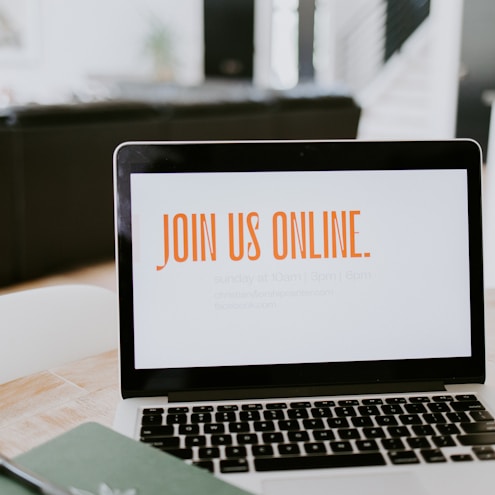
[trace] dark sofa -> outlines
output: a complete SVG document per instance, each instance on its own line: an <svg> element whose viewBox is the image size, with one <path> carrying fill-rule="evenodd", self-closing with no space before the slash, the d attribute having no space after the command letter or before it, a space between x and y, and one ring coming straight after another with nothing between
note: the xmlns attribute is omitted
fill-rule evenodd
<svg viewBox="0 0 495 495"><path fill-rule="evenodd" d="M360 109L350 96L314 91L299 93L247 92L233 96L218 93L195 91L184 91L167 100L154 95L134 101L124 100L70 105L13 107L4 111L0 118L0 222L2 229L0 240L0 285L7 285L80 265L114 258L112 161L113 150L119 143L129 140L227 140L250 139L348 139L356 137Z"/></svg>

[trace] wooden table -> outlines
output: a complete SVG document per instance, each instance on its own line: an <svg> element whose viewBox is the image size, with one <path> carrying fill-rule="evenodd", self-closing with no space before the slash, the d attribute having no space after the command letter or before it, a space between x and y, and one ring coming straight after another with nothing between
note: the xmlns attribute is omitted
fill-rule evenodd
<svg viewBox="0 0 495 495"><path fill-rule="evenodd" d="M15 456L60 434L84 422L95 421L107 426L112 426L116 406L120 398L118 387L118 358L116 350L78 361L69 365L49 370L15 380L0 386L0 451L9 456ZM495 289L486 291L485 311L487 359L491 368L495 370ZM495 372L488 376L487 384L495 385Z"/></svg>

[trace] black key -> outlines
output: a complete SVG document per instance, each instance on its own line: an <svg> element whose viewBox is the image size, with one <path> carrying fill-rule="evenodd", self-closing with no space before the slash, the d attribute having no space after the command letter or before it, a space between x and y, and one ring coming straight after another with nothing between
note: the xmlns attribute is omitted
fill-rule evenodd
<svg viewBox="0 0 495 495"><path fill-rule="evenodd" d="M359 416L351 418L351 420L352 424L356 427L369 427L373 426L373 420L368 416Z"/></svg>
<svg viewBox="0 0 495 495"><path fill-rule="evenodd" d="M166 423L169 425L176 424L183 424L187 422L187 415L185 414L180 413L176 414L168 414L166 419Z"/></svg>
<svg viewBox="0 0 495 495"><path fill-rule="evenodd" d="M212 421L212 417L211 413L205 412L207 413L193 413L191 416L191 422L194 423L208 423Z"/></svg>
<svg viewBox="0 0 495 495"><path fill-rule="evenodd" d="M439 396L435 396L431 399L436 402L450 402L454 401L454 397L453 397L449 395L441 395Z"/></svg>
<svg viewBox="0 0 495 495"><path fill-rule="evenodd" d="M433 427L429 425L415 425L411 427L413 428L412 429L415 434L419 436L431 436L435 434Z"/></svg>
<svg viewBox="0 0 495 495"><path fill-rule="evenodd" d="M318 408L312 408L311 411L312 416L315 418L331 417L332 416L332 412L330 408L320 407Z"/></svg>
<svg viewBox="0 0 495 495"><path fill-rule="evenodd" d="M289 431L300 430L300 425L298 421L296 420L281 420L283 421L279 421L278 425L281 430Z"/></svg>
<svg viewBox="0 0 495 495"><path fill-rule="evenodd" d="M168 411L169 414L176 414L185 413L189 412L189 408L187 407L169 407L167 411Z"/></svg>
<svg viewBox="0 0 495 495"><path fill-rule="evenodd" d="M140 433L141 437L159 437L172 436L174 432L173 426L169 425L163 425L159 426L146 426L142 427Z"/></svg>
<svg viewBox="0 0 495 495"><path fill-rule="evenodd" d="M206 470L212 473L214 472L214 466L212 461L197 461L192 463L195 466Z"/></svg>
<svg viewBox="0 0 495 495"><path fill-rule="evenodd" d="M420 416L416 414L408 414L406 415L400 415L399 418L403 425L413 425L422 424L422 421Z"/></svg>
<svg viewBox="0 0 495 495"><path fill-rule="evenodd" d="M447 460L444 456L441 450L437 449L427 449L425 450L421 450L421 454L424 459L427 463L433 463L446 462Z"/></svg>
<svg viewBox="0 0 495 495"><path fill-rule="evenodd" d="M232 433L250 432L250 427L249 423L245 422L235 422L229 424L229 431Z"/></svg>
<svg viewBox="0 0 495 495"><path fill-rule="evenodd" d="M472 434L460 435L457 438L459 442L463 445L486 445L495 444L495 433L476 433Z"/></svg>
<svg viewBox="0 0 495 495"><path fill-rule="evenodd" d="M393 398L388 398L384 401L388 404L404 404L406 403L406 399L402 397L391 397Z"/></svg>
<svg viewBox="0 0 495 495"><path fill-rule="evenodd" d="M375 416L380 414L378 407L374 405L369 405L367 406L359 406L358 409L359 413L364 416Z"/></svg>
<svg viewBox="0 0 495 495"><path fill-rule="evenodd" d="M224 412L217 412L215 415L215 420L218 422L232 422L236 421L236 412L234 411L226 411Z"/></svg>
<svg viewBox="0 0 495 495"><path fill-rule="evenodd" d="M380 453L359 453L352 455L345 454L339 455L327 455L323 456L319 455L315 455L299 457L271 458L263 458L255 459L254 463L256 471L272 471L302 469L337 468L365 466L384 465L385 461L383 457Z"/></svg>
<svg viewBox="0 0 495 495"><path fill-rule="evenodd" d="M263 440L266 443L280 443L284 441L284 438L282 433L278 432L268 432L262 434Z"/></svg>
<svg viewBox="0 0 495 495"><path fill-rule="evenodd" d="M442 435L452 435L460 433L460 431L458 427L454 424L441 424L437 425L437 427L438 432Z"/></svg>
<svg viewBox="0 0 495 495"><path fill-rule="evenodd" d="M330 441L330 446L333 452L339 453L340 452L352 452L353 450L351 443L347 441L332 441L331 443Z"/></svg>
<svg viewBox="0 0 495 495"><path fill-rule="evenodd" d="M430 402L430 398L426 396L420 396L416 397L410 397L408 402L418 404L426 403Z"/></svg>
<svg viewBox="0 0 495 495"><path fill-rule="evenodd" d="M225 427L223 424L217 423L206 423L208 424L204 424L204 431L205 433L216 434L220 434L225 432Z"/></svg>
<svg viewBox="0 0 495 495"><path fill-rule="evenodd" d="M473 422L471 423L461 423L462 429L467 433L476 433L495 432L495 422Z"/></svg>
<svg viewBox="0 0 495 495"><path fill-rule="evenodd" d="M181 424L179 427L179 433L185 435L198 435L199 433L199 425L197 424ZM171 425L170 428L174 428Z"/></svg>
<svg viewBox="0 0 495 495"><path fill-rule="evenodd" d="M214 409L213 406L209 405L203 405L201 406L194 406L193 409L193 413L198 413L213 412Z"/></svg>
<svg viewBox="0 0 495 495"><path fill-rule="evenodd" d="M144 415L151 414L153 415L158 414L162 414L164 413L164 409L162 408L144 408L142 412Z"/></svg>
<svg viewBox="0 0 495 495"><path fill-rule="evenodd" d="M220 405L217 407L217 411L221 412L232 411L236 411L238 410L238 406L236 405Z"/></svg>
<svg viewBox="0 0 495 495"><path fill-rule="evenodd" d="M211 435L211 442L212 446L229 445L233 444L232 443L232 436L227 434L226 435L222 434Z"/></svg>
<svg viewBox="0 0 495 495"><path fill-rule="evenodd" d="M180 449L168 448L164 448L160 450L162 450L165 452L181 459L192 459L193 455L193 453L192 448L184 448Z"/></svg>
<svg viewBox="0 0 495 495"><path fill-rule="evenodd" d="M395 415L401 414L405 413L401 405L397 404L388 404L381 406L383 414L388 415Z"/></svg>
<svg viewBox="0 0 495 495"><path fill-rule="evenodd" d="M290 419L304 419L309 418L308 410L304 409L290 409L287 414Z"/></svg>
<svg viewBox="0 0 495 495"><path fill-rule="evenodd" d="M359 440L355 442L358 449L358 450L363 451L375 451L379 450L378 444L377 444L375 440Z"/></svg>
<svg viewBox="0 0 495 495"><path fill-rule="evenodd" d="M162 424L163 416L160 414L150 414L142 416L141 425L146 426L156 425L160 425Z"/></svg>
<svg viewBox="0 0 495 495"><path fill-rule="evenodd" d="M431 445L427 438L425 437L414 437L412 438L407 438L407 442L410 448L415 449L431 449Z"/></svg>
<svg viewBox="0 0 495 495"><path fill-rule="evenodd" d="M474 421L493 421L494 419L492 415L488 412L488 411L485 410L481 411L474 411L470 412L470 415Z"/></svg>
<svg viewBox="0 0 495 495"><path fill-rule="evenodd" d="M379 405L383 404L383 400L379 398L372 398L368 399L363 399L362 402L363 405Z"/></svg>
<svg viewBox="0 0 495 495"><path fill-rule="evenodd" d="M246 404L242 405L242 410L245 411L256 410L260 410L262 409L262 405L258 403L255 403L251 404Z"/></svg>
<svg viewBox="0 0 495 495"><path fill-rule="evenodd" d="M305 442L309 441L309 436L308 432L304 431L289 431L288 436L289 441L294 442Z"/></svg>
<svg viewBox="0 0 495 495"><path fill-rule="evenodd" d="M304 419L303 422L304 428L308 430L321 429L325 428L324 427L323 421L320 419Z"/></svg>
<svg viewBox="0 0 495 495"><path fill-rule="evenodd" d="M454 412L450 413L447 413L446 415L450 422L455 423L466 423L470 421L470 420L467 414L463 412Z"/></svg>
<svg viewBox="0 0 495 495"><path fill-rule="evenodd" d="M359 405L359 401L354 399L347 399L343 400L339 400L338 403L339 406L347 407L350 406L357 406Z"/></svg>
<svg viewBox="0 0 495 495"><path fill-rule="evenodd" d="M245 458L247 454L247 452L246 447L242 446L235 446L231 447L226 447L225 452L226 457L229 458Z"/></svg>
<svg viewBox="0 0 495 495"><path fill-rule="evenodd" d="M364 434L366 438L370 439L379 438L383 438L386 436L384 431L381 427L377 427L375 428L363 428L363 434Z"/></svg>
<svg viewBox="0 0 495 495"><path fill-rule="evenodd" d="M442 413L427 413L422 416L424 421L429 424L433 424L446 423L446 419ZM447 413L450 414L458 414L456 413Z"/></svg>
<svg viewBox="0 0 495 495"><path fill-rule="evenodd" d="M279 444L278 447L279 454L283 456L288 455L296 455L300 453L300 450L298 444Z"/></svg>
<svg viewBox="0 0 495 495"><path fill-rule="evenodd" d="M418 404L413 404L409 403L411 404L406 404L404 407L406 411L407 412L411 414L418 414L425 413L426 409L424 405L422 404L416 403Z"/></svg>
<svg viewBox="0 0 495 495"><path fill-rule="evenodd" d="M326 449L324 443L320 442L315 442L313 443L308 443L304 444L304 448L305 452L309 455L324 454L326 453Z"/></svg>
<svg viewBox="0 0 495 495"><path fill-rule="evenodd" d="M398 425L398 423L395 417L396 416L391 416L387 415L389 416L377 416L375 419L376 423L380 426L393 426Z"/></svg>
<svg viewBox="0 0 495 495"><path fill-rule="evenodd" d="M263 411L263 416L265 420L281 420L285 419L285 414L284 410L274 409L272 410L267 410Z"/></svg>
<svg viewBox="0 0 495 495"><path fill-rule="evenodd" d="M216 458L220 457L220 451L218 447L203 447L198 449L198 457L201 459L205 459Z"/></svg>
<svg viewBox="0 0 495 495"><path fill-rule="evenodd" d="M415 464L420 462L414 451L398 450L388 452L388 454L390 459L392 463L397 465L400 464Z"/></svg>
<svg viewBox="0 0 495 495"><path fill-rule="evenodd" d="M225 460L220 461L220 471L223 473L234 473L245 472L249 471L249 467L246 459L231 459Z"/></svg>
<svg viewBox="0 0 495 495"><path fill-rule="evenodd" d="M397 438L410 436L410 432L408 428L405 426L394 426L387 428L387 430L389 434L392 438Z"/></svg>
<svg viewBox="0 0 495 495"><path fill-rule="evenodd" d="M392 439L385 439L381 440L382 446L387 450L404 450L405 446L403 442L400 438L394 438Z"/></svg>
<svg viewBox="0 0 495 495"><path fill-rule="evenodd" d="M240 412L239 416L242 422L243 421L256 421L260 420L260 415L259 411L255 410L247 410L249 411L244 411Z"/></svg>
<svg viewBox="0 0 495 495"><path fill-rule="evenodd" d="M336 407L335 410L335 414L339 417L351 417L356 416L356 412L354 407L352 406L345 406L341 407Z"/></svg>
<svg viewBox="0 0 495 495"><path fill-rule="evenodd" d="M273 431L275 430L275 426L273 422L274 421L261 421L259 422L254 422L253 426L255 431L265 432L268 431Z"/></svg>
<svg viewBox="0 0 495 495"><path fill-rule="evenodd" d="M447 435L443 435L441 436L435 436L431 438L434 444L438 447L448 447L455 446L456 444L454 440L451 436ZM470 445L472 444L467 444Z"/></svg>
<svg viewBox="0 0 495 495"><path fill-rule="evenodd" d="M268 456L273 456L274 454L273 447L270 445L253 445L252 448L252 452L253 456L257 457Z"/></svg>
<svg viewBox="0 0 495 495"><path fill-rule="evenodd" d="M246 433L244 434L238 434L237 437L237 442L241 445L250 444L254 444L258 443L258 438L257 434L253 433Z"/></svg>
<svg viewBox="0 0 495 495"><path fill-rule="evenodd" d="M340 439L345 440L353 439L357 439L362 438L358 429L350 428L346 428L344 429L339 429L338 432Z"/></svg>
<svg viewBox="0 0 495 495"><path fill-rule="evenodd" d="M333 407L335 406L335 402L332 400L327 400L323 401L317 401L314 403L315 407L319 408L322 407Z"/></svg>
<svg viewBox="0 0 495 495"><path fill-rule="evenodd" d="M473 447L473 451L478 458L478 459L483 460L494 460L495 458L495 452L492 447L482 446L484 447Z"/></svg>
<svg viewBox="0 0 495 495"><path fill-rule="evenodd" d="M269 403L265 406L267 410L281 409L285 409L287 408L287 404L285 403Z"/></svg>
<svg viewBox="0 0 495 495"><path fill-rule="evenodd" d="M329 427L332 428L342 428L349 427L349 423L347 419L348 418L328 418L327 421Z"/></svg>
<svg viewBox="0 0 495 495"><path fill-rule="evenodd" d="M477 401L477 397L473 394L463 394L461 395L456 395L455 398L458 401L469 401L467 402Z"/></svg>
<svg viewBox="0 0 495 495"><path fill-rule="evenodd" d="M185 446L188 447L202 447L206 445L206 437L204 436L187 436L185 440Z"/></svg>
<svg viewBox="0 0 495 495"><path fill-rule="evenodd" d="M450 456L450 459L455 462L460 462L473 461L473 457L471 455L467 454L456 454Z"/></svg>
<svg viewBox="0 0 495 495"><path fill-rule="evenodd" d="M310 402L302 401L300 402L294 402L290 404L290 407L294 409L301 409L310 408L311 406Z"/></svg>
<svg viewBox="0 0 495 495"><path fill-rule="evenodd" d="M430 411L436 413L450 412L451 410L448 403L446 402L435 402L433 403L429 403L427 406Z"/></svg>
<svg viewBox="0 0 495 495"><path fill-rule="evenodd" d="M453 410L459 412L476 411L485 410L484 406L478 401L458 401L460 402L455 402L451 403L451 406Z"/></svg>
<svg viewBox="0 0 495 495"><path fill-rule="evenodd" d="M314 439L318 441L325 440L334 440L335 438L335 434L330 430L316 430L318 431L313 431L313 435Z"/></svg>

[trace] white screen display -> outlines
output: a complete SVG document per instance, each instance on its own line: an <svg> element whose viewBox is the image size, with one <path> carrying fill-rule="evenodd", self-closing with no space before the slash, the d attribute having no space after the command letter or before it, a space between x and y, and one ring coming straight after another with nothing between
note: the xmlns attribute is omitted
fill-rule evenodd
<svg viewBox="0 0 495 495"><path fill-rule="evenodd" d="M467 193L467 175L465 170L408 170L400 171L371 171L133 174L131 180L135 357L136 369L384 360L469 356L471 352Z"/></svg>

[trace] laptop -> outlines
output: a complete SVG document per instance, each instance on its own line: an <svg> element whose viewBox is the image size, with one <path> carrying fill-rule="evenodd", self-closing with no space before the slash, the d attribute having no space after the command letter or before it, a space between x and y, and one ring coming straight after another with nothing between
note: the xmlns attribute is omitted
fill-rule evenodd
<svg viewBox="0 0 495 495"><path fill-rule="evenodd" d="M120 334L120 373L122 398L115 419L115 428L250 492L259 494L326 493L408 494L465 493L468 489L495 487L495 397L492 383L485 384L484 316L481 217L481 165L479 145L469 140L443 141L366 142L360 141L196 142L133 142L120 145L114 155Z"/></svg>

